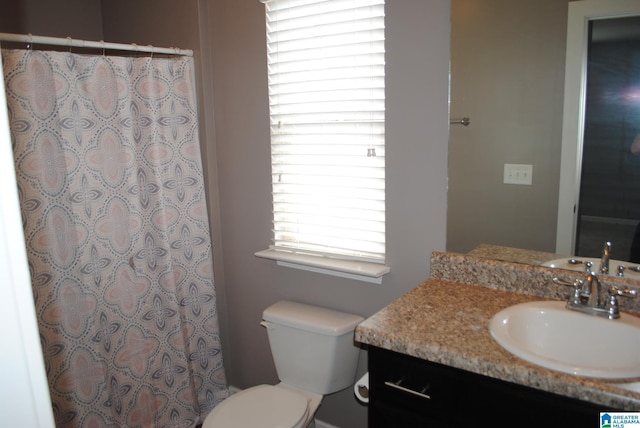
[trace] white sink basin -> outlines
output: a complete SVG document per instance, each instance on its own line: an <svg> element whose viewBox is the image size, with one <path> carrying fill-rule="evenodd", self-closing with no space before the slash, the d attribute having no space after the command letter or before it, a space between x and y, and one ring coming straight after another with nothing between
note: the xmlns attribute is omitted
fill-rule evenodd
<svg viewBox="0 0 640 428"><path fill-rule="evenodd" d="M559 268L576 271L586 272L586 263L591 262L592 264L591 271L599 272L600 259L598 258L576 256L574 257L570 257L555 259L542 263L542 266L555 268ZM617 270L620 265L636 269L640 268L640 265L619 260L611 259L609 263L609 275L613 276L617 276ZM635 279L640 279L640 272L630 269L624 269L624 277Z"/></svg>
<svg viewBox="0 0 640 428"><path fill-rule="evenodd" d="M489 329L494 339L509 352L527 361L549 369L580 376L607 379L624 379L640 377L640 318L624 313L618 320L610 320L565 309L565 302L555 301L535 301L511 306L496 314L490 322Z"/></svg>

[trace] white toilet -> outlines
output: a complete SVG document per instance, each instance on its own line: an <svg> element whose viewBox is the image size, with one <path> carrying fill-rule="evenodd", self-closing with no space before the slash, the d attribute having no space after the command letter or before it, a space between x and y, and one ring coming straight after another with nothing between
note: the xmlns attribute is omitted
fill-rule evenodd
<svg viewBox="0 0 640 428"><path fill-rule="evenodd" d="M363 317L333 310L289 301L280 301L264 310L262 325L267 328L268 337L280 384L274 385L258 385L235 394L223 401L206 417L202 428L305 428L311 425L316 411L325 395L350 387L355 380L359 351L353 341L353 332L357 324L363 321Z"/></svg>

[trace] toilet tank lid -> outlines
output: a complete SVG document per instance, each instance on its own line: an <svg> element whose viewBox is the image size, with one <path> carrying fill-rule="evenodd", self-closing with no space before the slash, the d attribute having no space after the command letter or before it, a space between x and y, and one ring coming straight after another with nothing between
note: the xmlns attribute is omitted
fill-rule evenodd
<svg viewBox="0 0 640 428"><path fill-rule="evenodd" d="M326 308L319 307L291 301L280 301L263 310L263 319L266 321L284 325L330 336L340 336L354 330L356 326L365 319L360 316Z"/></svg>

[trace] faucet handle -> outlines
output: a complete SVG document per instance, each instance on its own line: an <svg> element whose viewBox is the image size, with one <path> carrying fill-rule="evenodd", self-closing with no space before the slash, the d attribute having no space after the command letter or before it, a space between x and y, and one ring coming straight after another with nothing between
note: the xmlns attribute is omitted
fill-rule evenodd
<svg viewBox="0 0 640 428"><path fill-rule="evenodd" d="M576 290L580 290L583 286L584 284L584 280L577 278L572 282L566 280L558 277L552 277L552 282L558 285L574 287Z"/></svg>
<svg viewBox="0 0 640 428"><path fill-rule="evenodd" d="M578 278L577 278L572 282L566 280L558 277L553 277L552 280L555 284L566 286L572 286L578 288L582 286L584 282L584 281Z"/></svg>
<svg viewBox="0 0 640 428"><path fill-rule="evenodd" d="M638 291L635 289L630 288L626 288L622 289L614 286L609 290L609 295L615 297L619 296L624 297L630 297L634 298L638 296Z"/></svg>
<svg viewBox="0 0 640 428"><path fill-rule="evenodd" d="M580 304L582 300L583 295L582 290L585 281L577 278L572 282L567 281L558 277L553 277L552 280L553 283L564 286L570 286L574 288L573 294L568 301L574 304Z"/></svg>
<svg viewBox="0 0 640 428"><path fill-rule="evenodd" d="M609 314L609 319L615 319L620 317L620 313L619 306L618 297L630 297L634 298L638 296L637 290L629 288L620 289L620 288L613 286L609 291L609 297L606 308Z"/></svg>

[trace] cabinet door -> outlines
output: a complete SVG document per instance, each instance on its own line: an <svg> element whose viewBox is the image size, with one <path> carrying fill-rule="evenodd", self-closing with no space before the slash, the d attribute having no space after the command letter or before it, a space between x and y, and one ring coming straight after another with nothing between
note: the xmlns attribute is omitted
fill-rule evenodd
<svg viewBox="0 0 640 428"><path fill-rule="evenodd" d="M475 414L494 415L496 426L514 426L512 422L516 421L518 427L529 428L537 428L547 425L562 427L592 427L599 426L599 412L610 410L594 404L510 383L477 375L471 373L470 379L478 379L469 383L468 392L474 398L469 400Z"/></svg>
<svg viewBox="0 0 640 428"><path fill-rule="evenodd" d="M440 419L432 415L425 414L422 410L388 403L383 401L379 401L372 405L371 401L368 416L369 420L367 425L371 428L420 428L424 427L445 428L458 428L460 425L452 425L448 421ZM466 425L467 427L472 425Z"/></svg>

